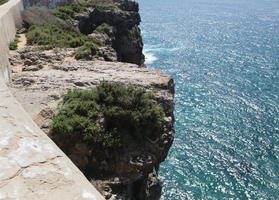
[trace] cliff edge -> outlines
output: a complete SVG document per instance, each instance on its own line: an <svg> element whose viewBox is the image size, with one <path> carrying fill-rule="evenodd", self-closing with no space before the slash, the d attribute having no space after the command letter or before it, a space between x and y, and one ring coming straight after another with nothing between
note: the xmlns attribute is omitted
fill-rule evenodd
<svg viewBox="0 0 279 200"><path fill-rule="evenodd" d="M11 52L10 62L12 66L12 81L9 85L10 89L16 98L46 134L52 137L49 131L53 120L61 107L61 100L68 91L74 89L86 90L99 86L100 82L114 82L141 88L154 94L156 103L162 107L164 112L164 119L159 134L155 134L150 138L145 138L140 142L134 141L119 150L105 148L97 145L93 150L87 143L75 142L70 145L65 145L63 138L54 141L69 157L86 176L91 183L108 199L147 199L154 200L160 198L162 185L157 175L160 163L165 160L174 137L174 118L173 114L174 106L173 98L174 92L174 85L172 77L159 71L147 68L144 64L143 46L139 27L140 19L138 11L138 4L132 1L120 0L109 0L105 1L90 1L90 4L78 4L55 8L54 14L65 22L75 29L69 40L81 41L73 47L58 36L54 43L35 43L30 33L35 29L40 30L40 24L34 25L27 10L24 15L25 29L20 31L18 49ZM81 52L87 56L80 57L80 50L87 50ZM63 15L65 10L72 14ZM66 47L60 47L61 40Z"/></svg>

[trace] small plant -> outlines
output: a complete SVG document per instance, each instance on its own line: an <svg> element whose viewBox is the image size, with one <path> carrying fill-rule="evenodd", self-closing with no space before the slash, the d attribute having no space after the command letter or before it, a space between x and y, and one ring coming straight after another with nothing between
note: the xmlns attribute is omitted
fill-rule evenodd
<svg viewBox="0 0 279 200"><path fill-rule="evenodd" d="M16 50L18 48L19 38L18 40L19 36L20 35L16 34L14 41L10 42L9 45L9 49L12 50Z"/></svg>
<svg viewBox="0 0 279 200"><path fill-rule="evenodd" d="M97 45L93 42L86 42L84 45L78 48L75 54L75 58L78 59L84 59L88 60L92 57L91 56L95 55L97 51L98 45Z"/></svg>
<svg viewBox="0 0 279 200"><path fill-rule="evenodd" d="M18 48L17 43L16 41L12 41L11 43L10 41L9 48L11 50L16 50Z"/></svg>
<svg viewBox="0 0 279 200"><path fill-rule="evenodd" d="M109 33L110 29L110 26L108 24L104 23L100 25L96 28L96 31L104 33Z"/></svg>
<svg viewBox="0 0 279 200"><path fill-rule="evenodd" d="M102 82L98 87L90 90L72 90L63 96L62 108L54 118L50 130L52 137L61 136L64 142L72 145L79 142L86 142L89 146L94 144L101 145L105 148L121 148L130 144L136 143L140 143L147 137L152 137L160 132L163 124L164 114L162 107L157 104L153 94L142 89L117 83Z"/></svg>

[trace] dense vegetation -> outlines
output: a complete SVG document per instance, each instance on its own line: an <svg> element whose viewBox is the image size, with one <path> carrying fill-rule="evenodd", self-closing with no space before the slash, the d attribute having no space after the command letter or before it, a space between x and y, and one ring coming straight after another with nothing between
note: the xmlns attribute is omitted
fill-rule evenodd
<svg viewBox="0 0 279 200"><path fill-rule="evenodd" d="M52 11L53 14L61 19L66 20L74 19L75 18L75 14L80 13L86 11L86 8L92 7L93 8L106 9L113 10L117 9L113 4L105 3L96 3L89 1L85 1L81 2L76 2L66 6L62 6L54 9Z"/></svg>
<svg viewBox="0 0 279 200"><path fill-rule="evenodd" d="M73 19L76 13L84 11L87 8L82 4L74 3L67 6L59 7L55 9L50 11L46 9L42 8L32 8L26 11L24 11L23 15L25 23L28 27L27 38L27 43L31 45L39 45L46 49L52 49L57 47L62 48L77 48L75 55L76 59L90 59L96 54L97 50L102 44L102 43L78 32L67 20ZM104 3L102 6L106 8L110 6ZM101 7L101 4L93 4L96 6ZM108 27L102 27L102 30L104 30Z"/></svg>
<svg viewBox="0 0 279 200"><path fill-rule="evenodd" d="M63 98L62 107L58 114L54 118L50 128L50 132L53 137L57 136L63 136L63 142L73 144L80 142L86 142L89 144L99 144L106 148L120 148L128 145L129 143L134 142L140 143L144 138L156 135L160 132L164 118L164 113L162 107L157 104L152 93L146 91L132 86L127 86L117 83L102 82L98 87L88 90L70 90Z"/></svg>

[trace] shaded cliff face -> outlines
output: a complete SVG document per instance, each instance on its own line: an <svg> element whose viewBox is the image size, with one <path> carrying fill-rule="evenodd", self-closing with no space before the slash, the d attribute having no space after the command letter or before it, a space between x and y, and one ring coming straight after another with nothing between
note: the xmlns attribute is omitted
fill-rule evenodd
<svg viewBox="0 0 279 200"><path fill-rule="evenodd" d="M105 23L110 26L111 31L108 33L102 33L111 37L111 44L114 50L115 49L117 53L118 61L132 63L140 65L144 63L144 56L142 52L143 46L139 25L141 20L138 12L139 8L138 3L131 1L110 1L116 8L110 9L95 8L92 10L88 10L88 14L82 13L81 15L77 15L78 27L81 33L88 35L96 32L97 27Z"/></svg>

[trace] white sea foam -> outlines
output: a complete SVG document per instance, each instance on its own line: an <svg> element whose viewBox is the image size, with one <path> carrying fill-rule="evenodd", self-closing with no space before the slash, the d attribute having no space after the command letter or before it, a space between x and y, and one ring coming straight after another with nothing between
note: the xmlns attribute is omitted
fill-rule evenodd
<svg viewBox="0 0 279 200"><path fill-rule="evenodd" d="M144 50L143 52L145 56L145 64L152 64L159 59L152 53L151 53L149 49L148 50Z"/></svg>

